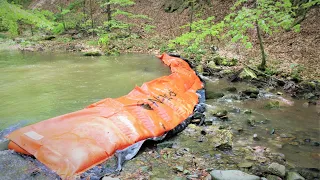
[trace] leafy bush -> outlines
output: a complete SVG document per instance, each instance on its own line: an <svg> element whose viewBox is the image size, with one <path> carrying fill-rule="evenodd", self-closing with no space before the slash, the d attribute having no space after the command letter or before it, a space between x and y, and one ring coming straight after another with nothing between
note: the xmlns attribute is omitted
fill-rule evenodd
<svg viewBox="0 0 320 180"><path fill-rule="evenodd" d="M24 10L18 5L8 3L6 0L1 0L0 3L0 11L1 23L2 29L9 31L11 35L15 36L19 34L19 23L23 23L27 24L34 25L38 28L43 29L51 29L53 26L53 22L50 21L46 19L47 11L32 11Z"/></svg>

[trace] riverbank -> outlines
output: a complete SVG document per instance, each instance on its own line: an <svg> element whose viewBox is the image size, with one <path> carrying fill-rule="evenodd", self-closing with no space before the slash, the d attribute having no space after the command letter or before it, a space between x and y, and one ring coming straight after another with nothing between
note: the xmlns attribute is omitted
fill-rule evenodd
<svg viewBox="0 0 320 180"><path fill-rule="evenodd" d="M194 69L208 78L216 77L221 78L229 78L229 80L233 82L238 81L244 81L253 84L259 88L262 88L270 90L280 88L291 95L292 97L309 100L309 104L316 104L320 97L320 79L307 79L302 77L301 72L305 71L298 65L293 67L287 66L285 71L276 69L270 65L265 72L259 71L254 65L250 65L243 61L237 59L237 56L231 57L232 52L214 50L209 54L205 55L201 61L191 60ZM98 44L98 38L84 37L82 39L80 34L71 33L58 36L40 36L20 38L15 38L14 40L4 39L0 42L0 48L7 50L18 50L24 52L74 52L81 53L86 56L117 55L127 53L135 53L157 55L170 50L166 48L166 41L160 38L154 37L150 39L136 38L129 38L116 41L107 47L103 47Z"/></svg>

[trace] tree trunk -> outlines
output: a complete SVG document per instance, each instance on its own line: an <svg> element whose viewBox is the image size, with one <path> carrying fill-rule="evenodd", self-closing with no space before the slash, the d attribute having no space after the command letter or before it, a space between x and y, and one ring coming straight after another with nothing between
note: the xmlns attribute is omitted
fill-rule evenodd
<svg viewBox="0 0 320 180"><path fill-rule="evenodd" d="M191 8L190 21L190 27L189 32L192 32L193 16L194 12L194 1L191 1Z"/></svg>
<svg viewBox="0 0 320 180"><path fill-rule="evenodd" d="M90 13L91 23L92 33L92 37L94 37L94 24L93 15L92 0L89 1L90 5L89 3L90 9Z"/></svg>
<svg viewBox="0 0 320 180"><path fill-rule="evenodd" d="M262 57L262 59L261 63L258 68L259 70L264 71L266 68L266 56L263 44L262 36L261 35L260 28L257 21L256 22L256 28L259 42L260 46L261 53Z"/></svg>
<svg viewBox="0 0 320 180"><path fill-rule="evenodd" d="M32 24L30 24L31 35L33 36L34 34Z"/></svg>
<svg viewBox="0 0 320 180"><path fill-rule="evenodd" d="M111 5L109 4L108 3L106 8L107 14L107 19L108 23L111 23L109 22L112 20ZM106 28L107 31L109 32L111 28L110 25L110 24L108 24L108 26ZM111 2L109 1L111 0L107 0L107 3Z"/></svg>

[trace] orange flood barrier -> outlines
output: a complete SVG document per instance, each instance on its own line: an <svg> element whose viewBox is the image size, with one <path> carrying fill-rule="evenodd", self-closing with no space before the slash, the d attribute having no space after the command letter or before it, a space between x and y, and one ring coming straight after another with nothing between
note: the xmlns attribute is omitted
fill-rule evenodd
<svg viewBox="0 0 320 180"><path fill-rule="evenodd" d="M64 179L72 178L76 175L80 174L94 166L101 163L114 154L116 150L121 150L135 143L146 139L160 136L176 127L192 114L195 106L198 102L197 90L201 89L203 85L196 73L191 69L188 63L181 59L165 54L159 57L163 62L171 68L172 75L164 76L143 84L141 87L135 87L129 94L116 99L107 98L90 105L85 109L43 121L17 130L7 136L11 140L9 148L21 153L32 155Z"/></svg>

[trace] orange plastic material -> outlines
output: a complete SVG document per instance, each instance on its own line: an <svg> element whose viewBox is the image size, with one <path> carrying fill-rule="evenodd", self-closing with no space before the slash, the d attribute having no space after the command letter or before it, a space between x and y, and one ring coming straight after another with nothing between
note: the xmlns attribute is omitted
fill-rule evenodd
<svg viewBox="0 0 320 180"><path fill-rule="evenodd" d="M149 138L160 136L177 126L193 113L194 106L198 103L198 97L196 91L202 88L202 83L196 74L184 60L164 54L159 57L163 62L171 68L172 74L168 76L164 76L143 84L141 87L135 87L129 94L116 99L107 98L90 105L85 109L43 121L17 130L7 136L11 141L9 148L21 153L31 154L48 167L56 172L62 179L72 179L77 175L106 160L116 152L114 151L123 149L139 141Z"/></svg>

